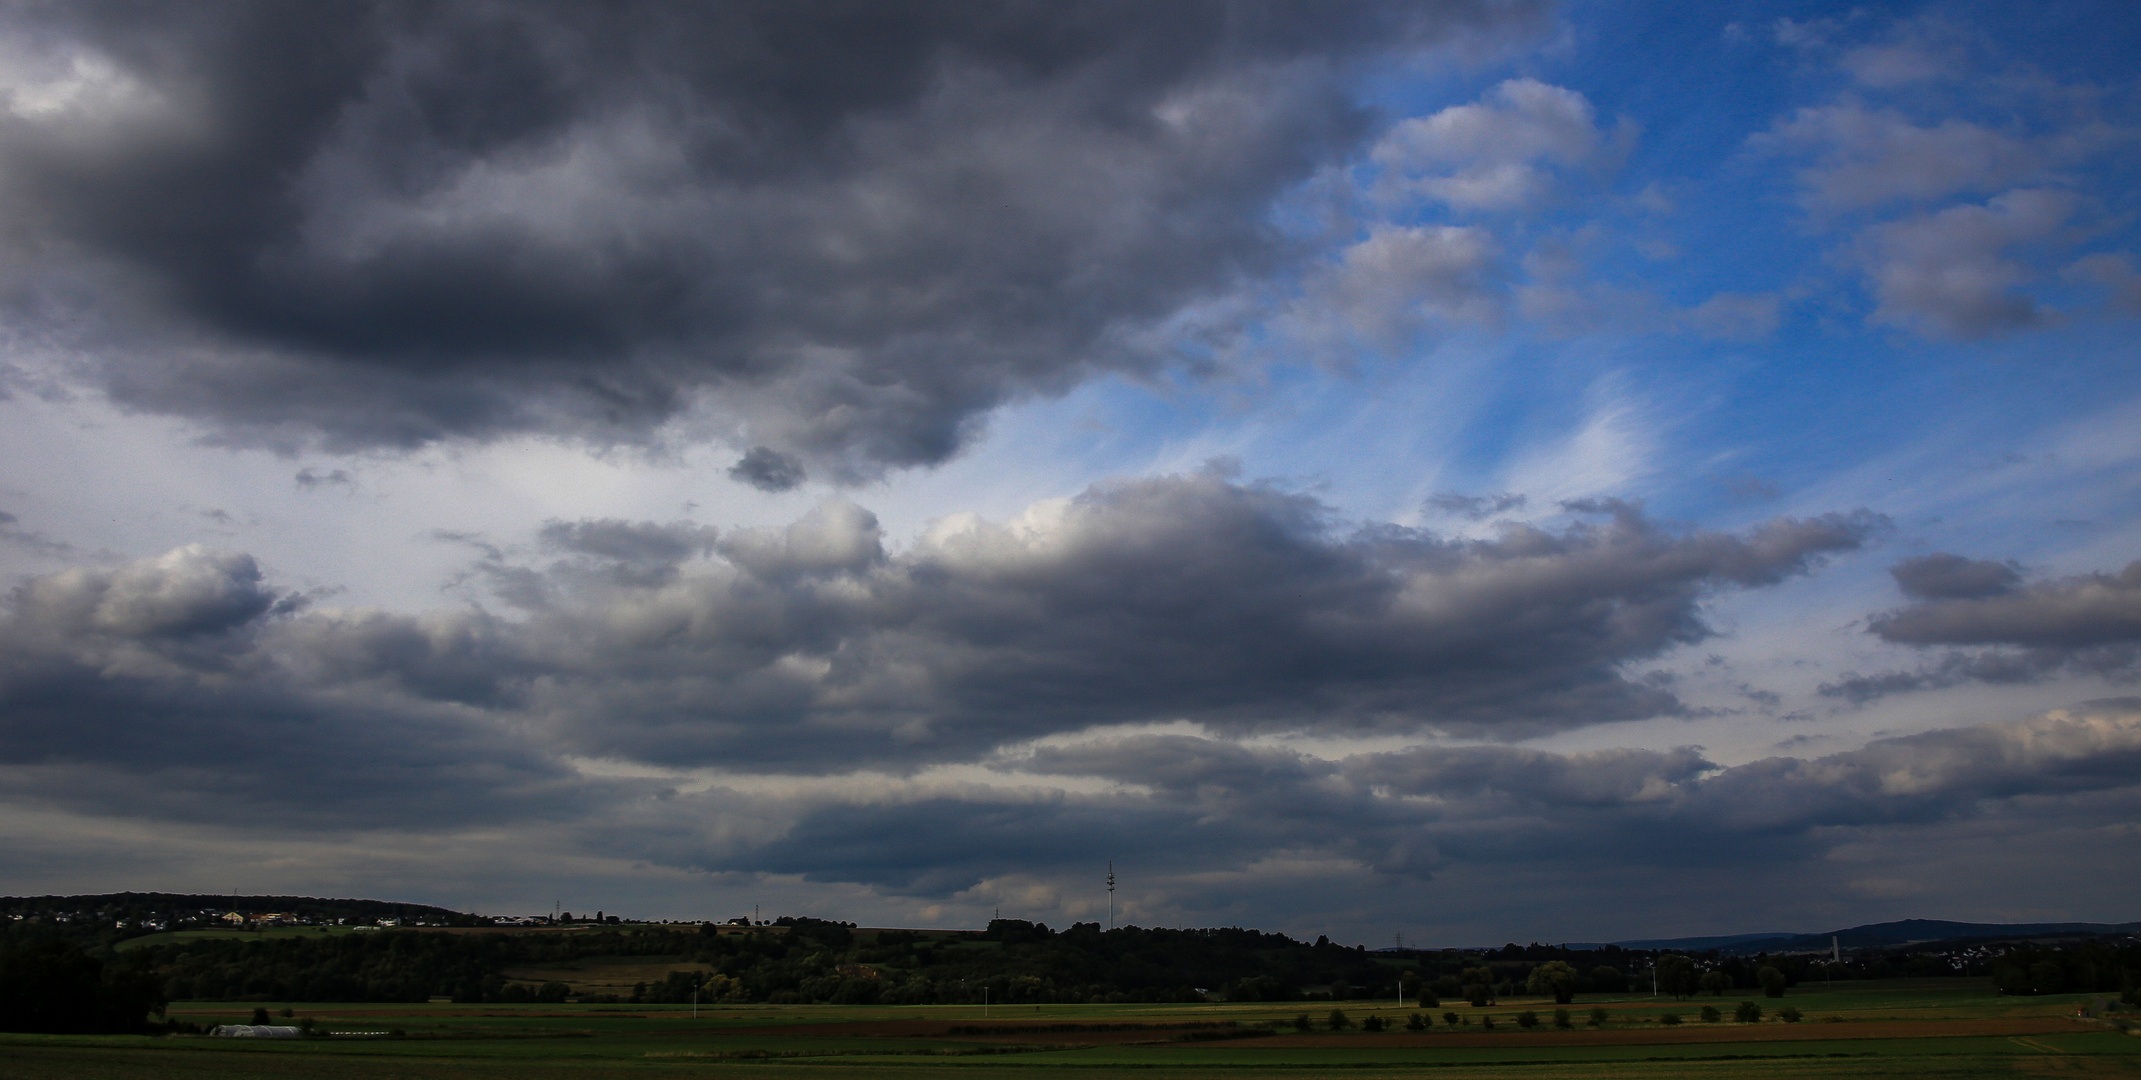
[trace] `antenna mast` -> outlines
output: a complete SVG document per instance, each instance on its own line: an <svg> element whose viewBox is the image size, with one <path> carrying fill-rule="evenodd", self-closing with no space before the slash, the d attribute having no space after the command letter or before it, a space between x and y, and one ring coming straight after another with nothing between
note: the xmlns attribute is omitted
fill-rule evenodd
<svg viewBox="0 0 2141 1080"><path fill-rule="evenodd" d="M1106 889L1108 893L1109 917L1109 930L1115 929L1114 893L1116 888L1116 879L1112 867L1112 859L1108 864L1108 871L1106 879Z"/></svg>

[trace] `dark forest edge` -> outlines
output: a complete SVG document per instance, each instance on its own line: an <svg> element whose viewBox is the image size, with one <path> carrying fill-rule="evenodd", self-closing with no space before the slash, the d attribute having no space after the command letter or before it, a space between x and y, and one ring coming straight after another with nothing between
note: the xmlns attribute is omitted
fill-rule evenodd
<svg viewBox="0 0 2141 1080"><path fill-rule="evenodd" d="M171 1001L320 1002L420 1002L443 996L462 1003L630 1001L634 1003L907 1004L1397 1000L1432 1006L1538 994L1565 1005L1585 996L1650 990L1679 999L1750 988L1780 998L1804 981L1987 976L1998 993L2116 992L2129 1004L2141 1003L2141 939L2067 931L2056 941L1969 939L1850 950L1838 964L1815 952L1763 953L1509 944L1499 949L1378 949L1237 928L1169 929L1076 924L1059 932L1039 923L999 919L981 931L859 930L851 924L791 916L758 925L620 923L612 917L538 928L473 932L490 920L422 905L280 897L233 898L128 893L102 897L0 899L0 1030L66 1033L168 1031L154 1020ZM596 957L623 958L672 970L621 995L601 995L509 974ZM242 913L241 898L254 910L319 920L308 931L172 940L173 911ZM406 924L354 934L352 919Z"/></svg>

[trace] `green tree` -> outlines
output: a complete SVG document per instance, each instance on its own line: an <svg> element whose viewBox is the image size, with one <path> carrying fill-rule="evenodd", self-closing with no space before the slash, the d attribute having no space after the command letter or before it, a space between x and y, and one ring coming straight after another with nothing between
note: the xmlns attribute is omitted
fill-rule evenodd
<svg viewBox="0 0 2141 1080"><path fill-rule="evenodd" d="M1516 1018L1520 1027L1527 1029L1535 1028L1539 1023L1539 1018L1536 1012L1530 1010L1526 1010L1519 1013Z"/></svg>
<svg viewBox="0 0 2141 1080"><path fill-rule="evenodd" d="M1721 1013L1715 1006L1705 1005L1700 1009L1700 1021L1708 1023L1715 1023L1721 1019Z"/></svg>
<svg viewBox="0 0 2141 1080"><path fill-rule="evenodd" d="M1556 960L1540 964L1530 972L1525 986L1528 993L1553 997L1556 1004L1563 1005L1572 1003L1579 978L1576 968L1563 961Z"/></svg>
<svg viewBox="0 0 2141 1080"><path fill-rule="evenodd" d="M1724 991L1732 988L1733 982L1730 976L1721 971L1712 970L1704 973L1699 977L1698 986L1701 992L1706 992L1716 996L1721 996Z"/></svg>
<svg viewBox="0 0 2141 1080"><path fill-rule="evenodd" d="M1602 1007L1594 1007L1590 1012L1588 1022L1593 1027L1603 1026L1609 1019L1609 1011Z"/></svg>
<svg viewBox="0 0 2141 1080"><path fill-rule="evenodd" d="M1327 1024L1330 1030L1337 1031L1353 1027L1353 1022L1342 1009L1332 1009L1327 1019Z"/></svg>
<svg viewBox="0 0 2141 1080"><path fill-rule="evenodd" d="M1558 1008L1554 1011L1553 1022L1555 1027L1559 1029L1569 1029L1572 1025L1572 1018L1569 1010L1565 1008Z"/></svg>
<svg viewBox="0 0 2141 1080"><path fill-rule="evenodd" d="M1485 966L1465 968L1460 977L1463 984L1463 991L1470 1004L1474 1007L1485 1007L1495 1001L1494 988L1494 979L1491 969Z"/></svg>
<svg viewBox="0 0 2141 1080"><path fill-rule="evenodd" d="M1421 1012L1415 1011L1410 1014L1407 1019L1407 1026L1410 1031L1423 1031L1428 1029L1430 1025L1425 1014Z"/></svg>
<svg viewBox="0 0 2141 1080"><path fill-rule="evenodd" d="M1763 966L1757 973L1757 980L1767 998L1780 998L1784 996L1788 980L1784 973L1774 966Z"/></svg>
<svg viewBox="0 0 2141 1080"><path fill-rule="evenodd" d="M1734 1017L1736 1021L1744 1023L1752 1023L1757 1022L1761 1019L1763 1012L1762 1008L1753 1001L1742 1001L1735 1010Z"/></svg>
<svg viewBox="0 0 2141 1080"><path fill-rule="evenodd" d="M1658 990L1677 999L1683 999L1695 993L1698 985L1697 969L1688 957L1676 954L1668 954L1658 958L1655 968Z"/></svg>

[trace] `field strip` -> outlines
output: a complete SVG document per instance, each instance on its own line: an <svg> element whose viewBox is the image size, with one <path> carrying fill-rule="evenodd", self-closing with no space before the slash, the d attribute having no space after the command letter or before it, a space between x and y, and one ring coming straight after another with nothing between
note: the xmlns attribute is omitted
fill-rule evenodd
<svg viewBox="0 0 2141 1080"><path fill-rule="evenodd" d="M2069 1019L2057 1016L1993 1018L1941 1021L1875 1021L1834 1024L1820 1023L1661 1027L1569 1031L1409 1033L1281 1033L1255 1040L1255 1047L1272 1049L1383 1048L1513 1048L1659 1046L1982 1037L2022 1038L2033 1035L2071 1033L2076 1027ZM1091 1032L1079 1032L1073 1024L1053 1025L1046 1033L1020 1030L1021 1024L911 1020L727 1028L724 1035L791 1038L845 1037L953 1039L964 1042L1117 1045L1168 1037L1168 1025L1154 1025L1149 1031L1096 1023Z"/></svg>

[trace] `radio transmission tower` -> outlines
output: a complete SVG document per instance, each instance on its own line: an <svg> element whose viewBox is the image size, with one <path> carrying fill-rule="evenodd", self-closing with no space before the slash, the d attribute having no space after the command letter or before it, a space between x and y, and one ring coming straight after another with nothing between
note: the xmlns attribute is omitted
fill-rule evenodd
<svg viewBox="0 0 2141 1080"><path fill-rule="evenodd" d="M1116 879L1113 872L1111 859L1108 864L1108 871L1106 879L1106 889L1108 893L1109 923L1109 930L1115 929L1114 893L1116 889Z"/></svg>

